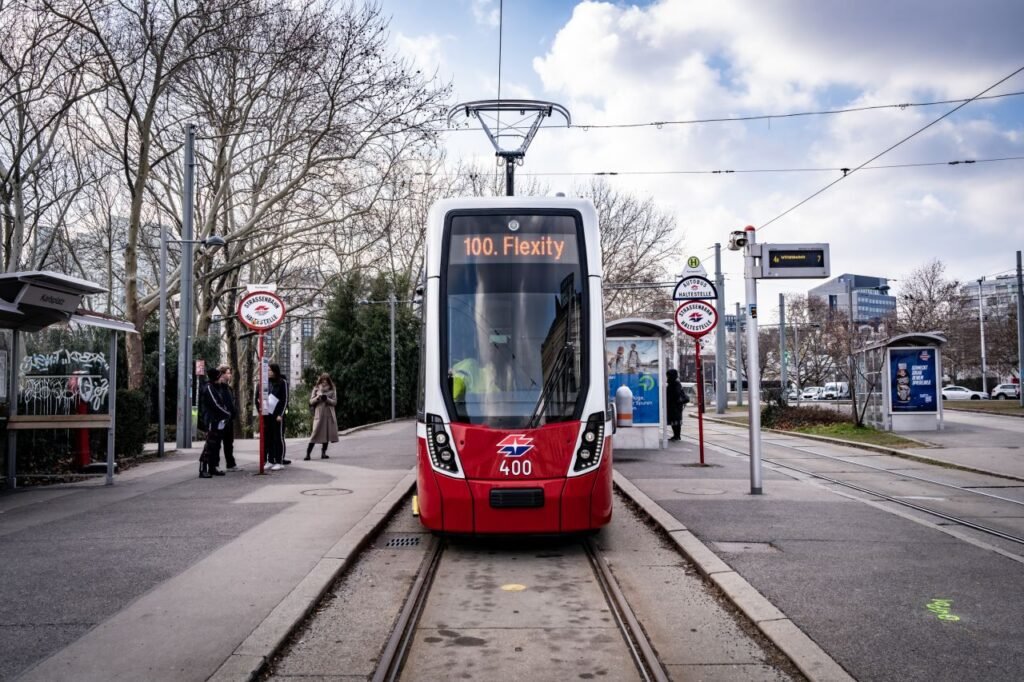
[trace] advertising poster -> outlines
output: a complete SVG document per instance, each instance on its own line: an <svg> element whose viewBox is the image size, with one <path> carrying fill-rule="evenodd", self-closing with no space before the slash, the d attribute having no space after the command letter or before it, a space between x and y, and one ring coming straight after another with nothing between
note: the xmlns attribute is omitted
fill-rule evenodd
<svg viewBox="0 0 1024 682"><path fill-rule="evenodd" d="M889 348L890 388L891 413L937 413L939 383L937 377L936 350L927 348Z"/></svg>
<svg viewBox="0 0 1024 682"><path fill-rule="evenodd" d="M617 389L624 385L628 386L633 395L633 425L660 425L660 389L658 339L631 339L606 339L606 362L609 387L609 396L613 397Z"/></svg>

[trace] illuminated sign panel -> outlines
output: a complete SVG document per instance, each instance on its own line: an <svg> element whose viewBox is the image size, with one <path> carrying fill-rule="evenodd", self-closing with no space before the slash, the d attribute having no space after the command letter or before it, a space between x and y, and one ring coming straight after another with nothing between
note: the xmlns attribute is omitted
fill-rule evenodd
<svg viewBox="0 0 1024 682"><path fill-rule="evenodd" d="M828 278L830 270L829 244L762 244L761 249L761 278Z"/></svg>
<svg viewBox="0 0 1024 682"><path fill-rule="evenodd" d="M496 264L527 263L541 263L574 265L579 263L579 249L576 234L576 222L570 216L487 215L483 216L460 216L453 218L449 249L449 262L454 265L490 263Z"/></svg>

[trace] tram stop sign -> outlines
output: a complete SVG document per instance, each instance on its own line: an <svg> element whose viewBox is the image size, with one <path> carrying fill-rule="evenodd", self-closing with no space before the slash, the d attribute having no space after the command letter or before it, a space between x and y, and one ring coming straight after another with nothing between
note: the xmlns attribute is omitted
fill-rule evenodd
<svg viewBox="0 0 1024 682"><path fill-rule="evenodd" d="M676 309L675 322L678 328L689 336L698 339L713 330L718 321L717 312L713 306L702 300L689 300L684 302Z"/></svg>

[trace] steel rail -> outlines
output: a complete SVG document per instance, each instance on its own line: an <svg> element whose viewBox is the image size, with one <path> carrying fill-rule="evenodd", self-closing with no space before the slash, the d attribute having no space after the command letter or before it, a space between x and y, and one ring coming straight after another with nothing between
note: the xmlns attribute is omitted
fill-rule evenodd
<svg viewBox="0 0 1024 682"><path fill-rule="evenodd" d="M670 679L629 605L607 563L603 560L591 539L587 538L583 542L583 546L616 622L623 635L635 664L645 682L666 682Z"/></svg>
<svg viewBox="0 0 1024 682"><path fill-rule="evenodd" d="M409 593L382 654L372 678L373 682L393 682L399 678L421 614L439 565L445 546L444 540L431 536L431 546L425 555Z"/></svg>
<svg viewBox="0 0 1024 682"><path fill-rule="evenodd" d="M888 495L882 492L830 477L823 474L810 471L788 464L765 458L763 461L819 479L867 494L950 521L958 525L980 531L1011 542L1024 545L1024 537L1014 535L985 526L933 509L912 503L902 499ZM715 446L746 457L749 453L716 443ZM691 437L686 437L691 440L696 440Z"/></svg>
<svg viewBox="0 0 1024 682"><path fill-rule="evenodd" d="M902 478L914 480L942 487L950 488L959 491L1002 501L1017 505L1024 506L1024 501L1005 497L999 495L978 490L970 487L966 487L944 482L907 473L895 473L893 470L818 452L805 451L804 448L819 447L820 445L795 446L772 443L774 447L786 448L805 454L811 454L815 456L832 460L893 475ZM725 435L732 435L719 429L713 429L713 432ZM979 475L987 475L977 471L970 471Z"/></svg>

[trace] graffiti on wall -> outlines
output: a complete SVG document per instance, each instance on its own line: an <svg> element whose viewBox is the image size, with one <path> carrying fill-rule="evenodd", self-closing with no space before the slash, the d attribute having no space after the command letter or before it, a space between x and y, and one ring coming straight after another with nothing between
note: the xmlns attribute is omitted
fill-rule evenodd
<svg viewBox="0 0 1024 682"><path fill-rule="evenodd" d="M30 415L67 415L107 412L109 391L109 365L104 353L60 349L49 353L38 353L24 357L20 364L21 377L19 413Z"/></svg>

